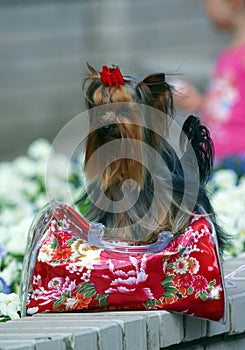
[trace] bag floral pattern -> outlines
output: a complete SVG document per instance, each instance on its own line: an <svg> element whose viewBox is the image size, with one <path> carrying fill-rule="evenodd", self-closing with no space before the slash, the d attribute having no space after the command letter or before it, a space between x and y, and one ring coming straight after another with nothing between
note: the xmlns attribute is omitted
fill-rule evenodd
<svg viewBox="0 0 245 350"><path fill-rule="evenodd" d="M175 239L162 251L158 253L132 254L101 249L94 246L90 246L81 234L82 229L74 225L74 216L67 215L67 209L64 213L61 206L53 217L42 236L36 255L35 261L29 283L26 311L28 315L43 312L90 311L113 310L156 310L161 309L187 313L195 316L218 321L224 317L225 297L219 261L210 224L205 217L194 217L185 232Z"/></svg>

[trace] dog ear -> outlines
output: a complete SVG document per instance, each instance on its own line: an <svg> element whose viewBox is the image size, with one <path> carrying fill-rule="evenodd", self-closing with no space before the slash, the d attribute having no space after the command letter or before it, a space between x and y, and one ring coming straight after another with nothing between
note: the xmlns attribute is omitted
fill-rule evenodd
<svg viewBox="0 0 245 350"><path fill-rule="evenodd" d="M87 62L87 67L90 72L91 73L93 74L91 75L98 76L98 72Z"/></svg>
<svg viewBox="0 0 245 350"><path fill-rule="evenodd" d="M204 183L207 181L213 166L213 156L214 152L213 143L212 139L211 139L209 131L206 126L202 125L197 117L190 115L185 121L183 125L183 131L190 141L190 144L193 149L195 153L199 169L200 183Z"/></svg>
<svg viewBox="0 0 245 350"><path fill-rule="evenodd" d="M167 114L171 114L172 116L173 110L173 101L172 96L171 89L170 85L166 83L165 78L165 73L158 73L156 74L152 74L143 79L140 83L137 84L136 90L141 101L142 102L148 105L150 105L158 109Z"/></svg>
<svg viewBox="0 0 245 350"><path fill-rule="evenodd" d="M159 73L155 74L152 74L143 79L143 81L139 84L143 84L147 85L148 88L152 94L152 95L156 97L158 95L164 92L165 88L165 74L163 73Z"/></svg>

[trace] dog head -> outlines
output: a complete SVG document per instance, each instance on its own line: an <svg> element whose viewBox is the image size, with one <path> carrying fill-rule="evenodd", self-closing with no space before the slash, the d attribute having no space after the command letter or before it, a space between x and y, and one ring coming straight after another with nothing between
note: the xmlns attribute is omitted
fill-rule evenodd
<svg viewBox="0 0 245 350"><path fill-rule="evenodd" d="M94 182L96 174L100 177L96 180L101 182L101 186L105 191L114 184L122 183L128 179L136 181L141 190L145 182L146 170L144 166L145 162L145 153L141 146L146 143L158 151L160 147L160 138L159 134L164 134L167 129L167 118L157 118L152 115L146 114L143 106L148 106L157 109L167 115L172 115L173 107L172 96L170 86L166 83L164 74L153 74L138 82L132 77L128 76L122 77L121 83L111 85L103 84L103 80L95 70L90 66L88 66L91 73L84 82L84 87L89 82L91 83L86 90L85 97L86 105L90 111L90 133L87 140L85 159L85 169L88 179ZM108 72L112 74L116 68L112 67ZM97 152L103 145L103 154ZM153 132L154 128L157 132Z"/></svg>

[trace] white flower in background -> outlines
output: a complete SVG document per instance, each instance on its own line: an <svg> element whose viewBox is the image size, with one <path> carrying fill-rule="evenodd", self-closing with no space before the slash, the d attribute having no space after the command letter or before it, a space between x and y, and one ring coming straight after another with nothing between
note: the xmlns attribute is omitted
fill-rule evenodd
<svg viewBox="0 0 245 350"><path fill-rule="evenodd" d="M39 161L42 160L46 161L51 151L51 146L49 142L45 139L36 139L29 147L27 153L30 158L34 159Z"/></svg>
<svg viewBox="0 0 245 350"><path fill-rule="evenodd" d="M15 172L15 171L12 166L12 163L8 162L10 163L5 162L5 163L0 164L0 185L1 183L0 190L0 208L3 203L5 205L3 206L9 205L13 206L16 202L16 198L17 199L22 196L20 192L19 191L19 179Z"/></svg>
<svg viewBox="0 0 245 350"><path fill-rule="evenodd" d="M18 276L19 278L19 273L21 270L22 266L23 265L15 260L12 260L3 271L0 272L0 276L6 283L9 287L11 285L13 281L15 281Z"/></svg>
<svg viewBox="0 0 245 350"><path fill-rule="evenodd" d="M213 186L217 186L219 188L226 188L233 187L236 185L237 181L237 177L236 173L232 170L231 170L225 169L227 170L220 170L216 172L214 172L211 182Z"/></svg>
<svg viewBox="0 0 245 350"><path fill-rule="evenodd" d="M1 212L0 217L0 243L4 244L5 250L14 254L19 254L23 255L25 250L26 245L26 241L29 228L35 214L35 210L31 204L25 200L22 199L21 204L23 205L17 205L13 208L9 207L4 207Z"/></svg>
<svg viewBox="0 0 245 350"><path fill-rule="evenodd" d="M60 201L68 203L67 193L69 193L69 202L80 193L77 184L72 184L70 179L75 178L78 182L79 176L77 166L63 155L58 155L52 156L51 149L51 144L46 140L40 139L33 142L28 148L27 155L19 156L14 161L0 163L0 265L0 290L7 294L9 290L18 293L23 259L25 253L27 238L30 226L38 211L47 204L51 198L47 196L46 183L46 176L50 181L50 190L53 197ZM46 167L51 164L51 167Z"/></svg>
<svg viewBox="0 0 245 350"><path fill-rule="evenodd" d="M16 175L19 174L16 177L16 180L20 179L20 177L24 177L31 178L35 177L36 173L35 166L35 161L31 159L26 156L19 156L19 157L15 159L12 163L13 170L14 170Z"/></svg>
<svg viewBox="0 0 245 350"><path fill-rule="evenodd" d="M17 224L11 227L8 232L9 238L6 242L5 245L5 249L10 252L17 254L24 255L26 247L27 238L29 229L33 219L33 217L26 217ZM21 234L21 239L16 239L17 236L18 238Z"/></svg>
<svg viewBox="0 0 245 350"><path fill-rule="evenodd" d="M65 157L64 155L60 154L53 154L50 156L47 166L48 164L46 171L46 178L49 177L56 179L57 178L58 179L67 180L68 178L69 173L71 169L70 168L70 160Z"/></svg>
<svg viewBox="0 0 245 350"><path fill-rule="evenodd" d="M72 171L70 160L63 155L59 154L55 154L50 156L47 166L46 171L45 177L45 181L47 193L49 200L54 198L58 200L58 201L62 201L67 203L71 203L73 201L72 196L73 196L72 187L69 181L69 176Z"/></svg>
<svg viewBox="0 0 245 350"><path fill-rule="evenodd" d="M244 190L245 192L245 176L244 176L240 179L239 183L239 187L242 189L240 190ZM245 201L245 198L244 199Z"/></svg>
<svg viewBox="0 0 245 350"><path fill-rule="evenodd" d="M234 171L230 170L219 170L214 173L208 185L208 186L212 194L211 201L217 215L218 222L231 237L232 241L227 250L228 258L231 255L236 256L244 253L245 247L245 222L244 218L245 198L245 177L241 178L239 181Z"/></svg>
<svg viewBox="0 0 245 350"><path fill-rule="evenodd" d="M0 293L0 316L8 316L12 319L18 319L19 317L18 311L20 311L20 301L18 296L14 293L8 294Z"/></svg>

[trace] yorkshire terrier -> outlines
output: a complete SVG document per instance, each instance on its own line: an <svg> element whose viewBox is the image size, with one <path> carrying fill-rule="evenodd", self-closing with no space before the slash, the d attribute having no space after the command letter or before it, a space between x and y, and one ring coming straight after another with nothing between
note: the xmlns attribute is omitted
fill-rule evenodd
<svg viewBox="0 0 245 350"><path fill-rule="evenodd" d="M223 251L226 240L225 234L216 222L215 214L210 203L205 186L212 169L213 155L213 145L207 128L201 124L198 118L192 115L186 118L182 124L177 122L174 111L173 100L173 87L166 82L164 73L152 74L140 81L131 76L123 76L117 66L103 67L100 73L88 64L89 73L83 83L83 90L90 120L90 131L86 140L85 151L84 171L86 176L86 191L80 201L90 198L91 205L85 215L88 220L100 222L105 225L108 237L113 237L124 240L134 240L144 243L151 243L157 240L159 233L163 231L172 232L174 239L188 227L192 213L209 217L216 229L220 251Z"/></svg>

